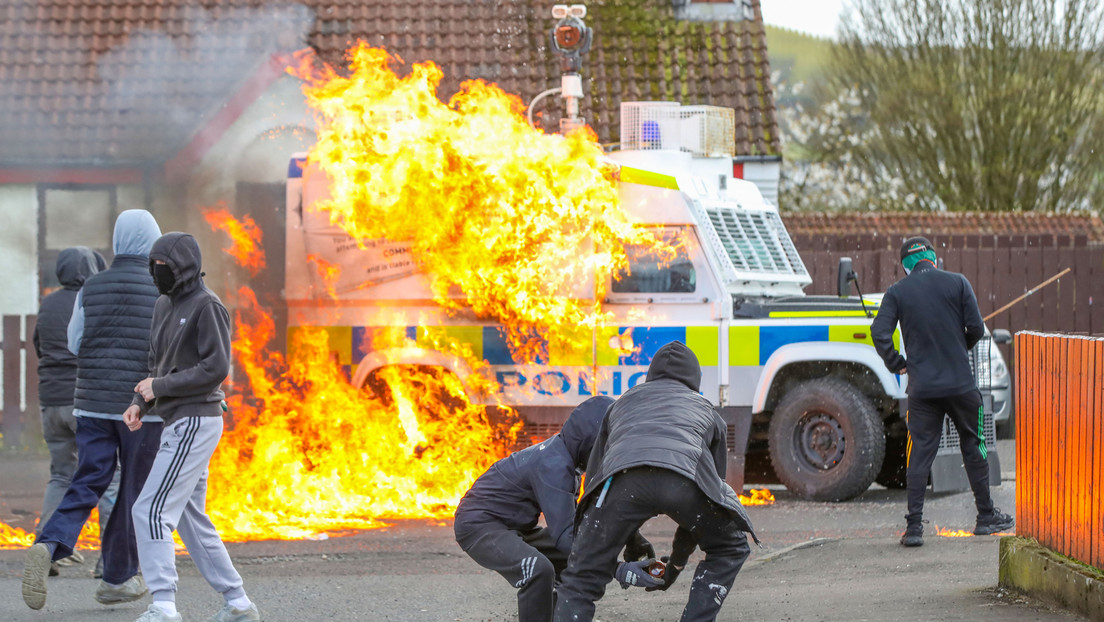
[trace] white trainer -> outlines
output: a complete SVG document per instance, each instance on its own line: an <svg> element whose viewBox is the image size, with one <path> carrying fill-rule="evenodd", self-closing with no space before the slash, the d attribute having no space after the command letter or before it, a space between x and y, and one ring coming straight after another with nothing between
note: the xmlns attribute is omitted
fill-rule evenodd
<svg viewBox="0 0 1104 622"><path fill-rule="evenodd" d="M116 585L101 580L95 594L95 600L101 604L110 605L131 602L139 599L147 593L147 587L142 576L136 574L122 584Z"/></svg>
<svg viewBox="0 0 1104 622"><path fill-rule="evenodd" d="M178 612L174 615L170 615L166 613L160 608L152 603L148 608L135 622L182 622L182 617Z"/></svg>
<svg viewBox="0 0 1104 622"><path fill-rule="evenodd" d="M255 603L251 603L249 607L245 609L237 609L228 604L223 607L220 611L210 618L210 622L256 622L261 620L258 610Z"/></svg>
<svg viewBox="0 0 1104 622"><path fill-rule="evenodd" d="M47 592L46 580L51 566L51 556L49 548L44 543L37 543L30 547L25 555L22 583L22 597L29 608L36 610L40 609L45 605Z"/></svg>

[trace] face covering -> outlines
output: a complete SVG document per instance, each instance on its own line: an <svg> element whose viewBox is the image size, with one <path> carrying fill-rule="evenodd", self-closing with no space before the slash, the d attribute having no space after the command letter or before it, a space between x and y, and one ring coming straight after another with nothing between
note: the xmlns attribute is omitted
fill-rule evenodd
<svg viewBox="0 0 1104 622"><path fill-rule="evenodd" d="M164 295L168 295L175 285L175 277L170 266L166 264L153 264L151 272L154 282L159 292Z"/></svg>

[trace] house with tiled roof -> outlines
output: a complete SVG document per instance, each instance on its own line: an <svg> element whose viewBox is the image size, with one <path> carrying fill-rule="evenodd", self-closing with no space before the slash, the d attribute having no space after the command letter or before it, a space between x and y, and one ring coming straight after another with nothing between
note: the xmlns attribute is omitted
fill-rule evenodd
<svg viewBox="0 0 1104 622"><path fill-rule="evenodd" d="M0 312L22 314L36 311L40 294L54 285L53 265L59 249L80 244L108 252L114 215L127 208L151 209L164 230L185 229L200 235L208 261L217 261L221 241L209 235L199 209L224 201L235 215L251 213L265 232L272 283L282 282L283 181L289 155L313 143L313 122L297 82L285 69L305 50L332 66L343 66L345 51L359 39L384 48L408 64L432 59L446 74L439 93L445 99L465 80L480 77L527 101L560 82L560 62L549 48L552 2L538 0L9 0L0 5L0 208L7 224L0 232ZM780 151L759 0L600 0L588 3L587 25L594 29L594 45L581 67L585 94L580 112L606 145L619 140L618 112L621 101L661 100L735 108L735 169L776 184ZM556 98L546 98L536 112L545 129L557 128L562 106ZM217 285L231 269L208 265L209 280Z"/></svg>

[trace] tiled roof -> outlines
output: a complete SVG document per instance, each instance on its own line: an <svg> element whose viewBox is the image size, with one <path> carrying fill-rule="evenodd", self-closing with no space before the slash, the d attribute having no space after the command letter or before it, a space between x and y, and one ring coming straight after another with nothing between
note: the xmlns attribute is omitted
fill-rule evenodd
<svg viewBox="0 0 1104 622"><path fill-rule="evenodd" d="M0 166L56 165L111 166L159 163L172 156L271 54L310 45L326 62L341 65L345 51L357 38L384 47L408 63L433 59L446 73L440 94L447 99L464 79L484 78L527 100L560 82L559 60L548 51L552 1L533 0L307 0L278 2L251 0L5 0L0 11ZM599 0L588 4L587 22L595 31L595 43L583 66L585 97L581 111L605 143L618 139L618 107L623 100L676 100L688 104L714 104L737 109L737 154L778 154L779 148L759 0L747 0L756 19L734 22L690 22L675 20L671 0ZM557 126L560 106L550 97L540 104L547 129Z"/></svg>
<svg viewBox="0 0 1104 622"><path fill-rule="evenodd" d="M910 235L938 236L961 235L1028 236L1054 235L1052 236L1084 237L1088 242L1104 243L1104 220L1096 213L1053 214L1022 212L990 213L919 213L901 212L895 213L875 212L853 213L795 213L782 214L783 221L791 236L860 236L877 235L892 239L891 247Z"/></svg>

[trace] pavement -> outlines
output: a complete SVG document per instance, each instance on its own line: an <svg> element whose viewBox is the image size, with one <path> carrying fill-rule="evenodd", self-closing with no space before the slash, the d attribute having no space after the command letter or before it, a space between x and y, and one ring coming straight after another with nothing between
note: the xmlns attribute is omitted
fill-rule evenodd
<svg viewBox="0 0 1104 622"><path fill-rule="evenodd" d="M929 494L925 513L929 520L924 547L906 549L897 543L903 527L904 492L876 487L846 503L806 503L775 486L776 504L748 509L764 548L755 547L717 620L886 621L896 620L1067 621L1085 619L997 587L998 536L953 538L936 536L935 527L972 530L974 512L970 493ZM267 622L313 620L418 621L516 621L515 591L500 577L475 565L454 543L450 520L438 521L398 521L386 528L318 540L229 543L228 549ZM118 622L134 620L148 606L148 599L115 607L99 606L92 598L97 582L89 577L89 565L62 568L62 576L50 579L47 606L38 612L26 608L19 593L23 551L0 551L0 620L13 622L59 620ZM47 474L45 459L0 455L0 520L25 528L33 525ZM688 575L667 592L625 591L611 583L595 617L601 622L678 621L689 587ZM180 556L178 604L185 620L205 620L221 606L221 599L203 582L186 556ZM992 489L997 505L1010 512L1015 504L1013 441L1000 441L997 448L1002 460L1002 486ZM649 522L643 530L661 553L668 550L675 525L662 517Z"/></svg>

